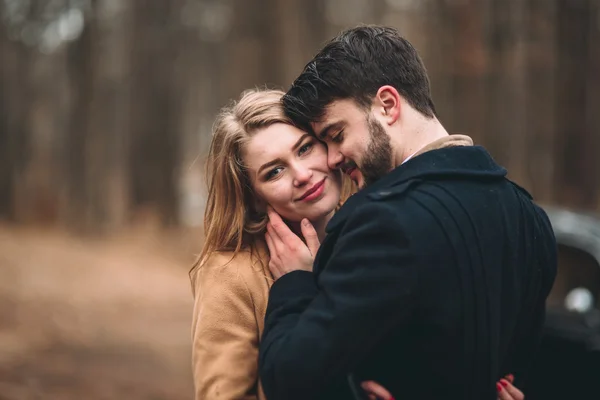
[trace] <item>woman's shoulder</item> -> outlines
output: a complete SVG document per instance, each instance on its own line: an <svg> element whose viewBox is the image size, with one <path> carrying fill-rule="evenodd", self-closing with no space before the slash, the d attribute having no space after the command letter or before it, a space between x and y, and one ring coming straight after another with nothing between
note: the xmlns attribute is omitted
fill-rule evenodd
<svg viewBox="0 0 600 400"><path fill-rule="evenodd" d="M273 280L268 268L268 258L265 252L260 248L247 248L237 252L231 251L216 251L208 255L207 259L198 266L194 272L195 287L204 286L208 284L219 286L225 285L242 288L247 286L250 290L254 287L261 287L266 285L267 291Z"/></svg>
<svg viewBox="0 0 600 400"><path fill-rule="evenodd" d="M268 257L261 248L252 248L248 247L237 251L216 251L208 255L207 259L199 266L199 270L203 270L214 273L234 273L251 274L254 272L262 272L263 266L268 264Z"/></svg>

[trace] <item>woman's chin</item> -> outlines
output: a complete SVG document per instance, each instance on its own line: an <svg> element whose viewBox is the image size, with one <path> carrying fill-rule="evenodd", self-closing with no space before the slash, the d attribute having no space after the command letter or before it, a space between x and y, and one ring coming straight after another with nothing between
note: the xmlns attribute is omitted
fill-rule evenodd
<svg viewBox="0 0 600 400"><path fill-rule="evenodd" d="M302 210L302 212L291 211L283 212L283 210L279 211L275 209L276 213L277 211L281 217L289 223L298 223L306 218L313 223L317 222L330 216L337 206L337 203L333 202L323 202L322 200L321 204L317 204L313 205L310 209ZM330 204L324 204L326 203L332 203Z"/></svg>

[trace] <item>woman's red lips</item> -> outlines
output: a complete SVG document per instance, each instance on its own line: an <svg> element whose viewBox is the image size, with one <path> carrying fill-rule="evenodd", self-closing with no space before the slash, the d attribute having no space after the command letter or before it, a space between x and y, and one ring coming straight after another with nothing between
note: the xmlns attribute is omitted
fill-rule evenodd
<svg viewBox="0 0 600 400"><path fill-rule="evenodd" d="M315 184L304 193L301 197L297 199L297 201L306 200L311 200L315 197L319 195L322 190L324 186L325 178L323 178L323 179Z"/></svg>

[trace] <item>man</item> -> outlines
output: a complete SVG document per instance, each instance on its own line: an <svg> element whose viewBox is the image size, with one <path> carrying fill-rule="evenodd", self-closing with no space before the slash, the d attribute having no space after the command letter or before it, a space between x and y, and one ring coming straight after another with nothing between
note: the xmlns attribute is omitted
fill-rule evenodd
<svg viewBox="0 0 600 400"><path fill-rule="evenodd" d="M284 98L285 110L297 125L313 133L328 145L328 164L348 174L361 190L350 198L328 224L327 236L319 248L309 223L302 228L307 245L291 232L276 214L270 213L267 240L271 254L270 267L276 280L271 290L259 360L262 384L269 399L347 399L356 382L375 380L399 399L495 399L498 379L511 372L516 378L515 385L526 392L525 380L541 334L546 299L556 274L556 245L549 219L525 191L507 179L505 169L496 164L488 153L465 136L449 135L436 117L426 70L414 47L391 28L368 26L347 30L328 43L304 69Z"/></svg>

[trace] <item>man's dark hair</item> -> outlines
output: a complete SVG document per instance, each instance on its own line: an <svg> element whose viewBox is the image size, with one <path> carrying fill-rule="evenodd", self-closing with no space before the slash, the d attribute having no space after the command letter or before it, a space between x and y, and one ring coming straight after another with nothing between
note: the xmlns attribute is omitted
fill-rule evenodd
<svg viewBox="0 0 600 400"><path fill-rule="evenodd" d="M362 108L366 110L370 108L373 97L381 86L388 85L395 87L408 103L422 114L433 119L436 114L430 91L430 82L424 65L415 48L393 28L378 26L360 26L343 32L328 42L320 52L309 62L283 98L283 102L286 113L298 127L311 132L310 123L320 120L329 104L335 100L344 99L352 99Z"/></svg>

